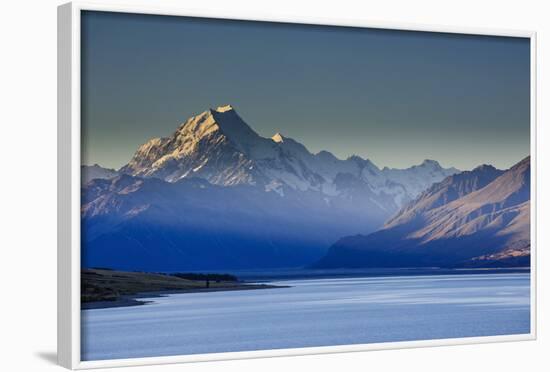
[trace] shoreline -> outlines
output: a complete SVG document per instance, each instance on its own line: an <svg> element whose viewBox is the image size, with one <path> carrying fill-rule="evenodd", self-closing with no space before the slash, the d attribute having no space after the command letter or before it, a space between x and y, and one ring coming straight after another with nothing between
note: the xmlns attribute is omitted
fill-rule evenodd
<svg viewBox="0 0 550 372"><path fill-rule="evenodd" d="M133 294L124 295L117 299L113 300L106 300L82 302L80 310L87 310L113 308L148 305L155 301L146 301L140 299L149 298L163 297L174 294L193 293L222 292L229 291L252 290L286 288L291 286L272 285L266 284L250 284L242 283L242 285L230 287L183 289L165 290L159 291L141 292Z"/></svg>
<svg viewBox="0 0 550 372"><path fill-rule="evenodd" d="M292 287L287 285L281 285L265 284L274 281L281 282L295 280L312 280L338 278L396 277L417 276L474 275L478 274L494 275L510 273L531 273L531 267L517 267L515 268L426 268L370 269L313 270L295 269L264 271L255 271L241 272L242 281L225 283L215 283L220 286L206 287L170 288L134 291L136 293L124 293L113 299L106 300L102 299L87 301L81 301L81 310L88 310L147 305L155 302L142 299L147 298L163 297L174 294L215 292L264 289L285 288Z"/></svg>
<svg viewBox="0 0 550 372"><path fill-rule="evenodd" d="M532 271L530 267L477 268L445 268L409 267L407 268L373 268L341 269L309 269L291 268L276 270L253 270L233 271L245 282L252 282L256 283L276 281L307 279L353 278L370 277L387 277L410 276L458 275L493 274L518 273L524 273Z"/></svg>

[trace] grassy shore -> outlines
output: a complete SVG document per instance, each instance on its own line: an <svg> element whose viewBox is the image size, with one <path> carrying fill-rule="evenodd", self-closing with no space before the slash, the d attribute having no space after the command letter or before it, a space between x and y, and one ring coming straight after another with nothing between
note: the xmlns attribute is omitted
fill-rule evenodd
<svg viewBox="0 0 550 372"><path fill-rule="evenodd" d="M93 308L123 306L141 305L147 302L137 300L145 294L158 295L166 293L203 292L273 288L276 286L261 284L250 284L239 282L236 278L229 275L181 274L170 275L155 273L117 271L106 269L82 269L81 274L81 302L83 308Z"/></svg>

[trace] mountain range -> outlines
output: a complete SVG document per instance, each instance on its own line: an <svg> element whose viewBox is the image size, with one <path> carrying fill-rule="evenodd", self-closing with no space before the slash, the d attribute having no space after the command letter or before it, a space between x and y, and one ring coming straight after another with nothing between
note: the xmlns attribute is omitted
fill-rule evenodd
<svg viewBox="0 0 550 372"><path fill-rule="evenodd" d="M313 266L319 268L352 267L410 267L445 266L456 267L529 266L530 258L530 156L505 171L500 171L491 166L483 165L473 170L453 175L432 186L388 221L380 230L370 234L344 237L333 245L326 256Z"/></svg>
<svg viewBox="0 0 550 372"><path fill-rule="evenodd" d="M129 163L120 169L118 173L141 177L152 177L174 182L185 178L198 177L208 180L211 184L224 186L243 185L253 185L282 195L288 189L319 192L329 197L340 195L358 188L368 190L374 208L379 208L391 214L405 203L413 199L431 184L457 172L455 168L444 169L435 160L425 160L422 164L406 169L380 169L369 160L354 155L342 161L326 150L313 154L302 144L279 133L270 138L261 137L244 121L230 105L208 110L185 121L171 136L151 139L139 147Z"/></svg>
<svg viewBox="0 0 550 372"><path fill-rule="evenodd" d="M507 174L490 166L482 166L470 172L441 167L437 161L428 160L407 169L379 168L369 160L354 155L342 161L326 150L313 154L302 144L279 133L270 138L261 137L238 115L231 105L208 110L185 121L170 136L151 139L139 147L129 162L118 170L103 168L98 165L82 167L82 266L151 271L221 269L253 269L315 265L321 267L371 266L381 264L381 260L372 260L372 252L378 252L371 243L363 244L365 238L404 231L400 236L403 241L415 240L414 228L421 231L421 224L436 224L441 215L431 215L433 210L456 203ZM493 260L502 250L494 248L463 264L477 265ZM398 252L393 245L397 240L390 238L388 250ZM434 259L418 262L430 264L442 261ZM440 239L453 238L448 231ZM406 262L397 260L396 267Z"/></svg>

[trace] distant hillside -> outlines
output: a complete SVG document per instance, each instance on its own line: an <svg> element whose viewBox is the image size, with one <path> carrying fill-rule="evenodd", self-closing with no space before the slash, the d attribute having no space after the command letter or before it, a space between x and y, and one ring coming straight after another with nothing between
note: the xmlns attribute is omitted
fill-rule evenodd
<svg viewBox="0 0 550 372"><path fill-rule="evenodd" d="M343 238L333 245L326 256L313 266L320 268L353 267L401 267L450 266L477 267L508 266L529 266L530 260L530 158L528 157L504 172L489 166L481 166L471 171L450 176L440 183L434 185L405 207L395 216L389 220L381 230L365 236L359 235Z"/></svg>

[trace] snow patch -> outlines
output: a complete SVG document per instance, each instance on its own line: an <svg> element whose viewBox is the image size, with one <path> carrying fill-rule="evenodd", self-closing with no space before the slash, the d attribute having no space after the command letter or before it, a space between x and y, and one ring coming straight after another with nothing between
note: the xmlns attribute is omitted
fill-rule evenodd
<svg viewBox="0 0 550 372"><path fill-rule="evenodd" d="M271 138L274 142L279 143L285 142L284 141L284 137L279 133L275 133L277 134L274 134Z"/></svg>

